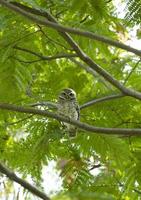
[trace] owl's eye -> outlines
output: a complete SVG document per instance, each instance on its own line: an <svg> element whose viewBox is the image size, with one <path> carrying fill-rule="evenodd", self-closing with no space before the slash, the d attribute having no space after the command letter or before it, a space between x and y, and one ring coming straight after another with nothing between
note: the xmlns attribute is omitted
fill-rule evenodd
<svg viewBox="0 0 141 200"><path fill-rule="evenodd" d="M74 96L74 94L72 93L68 94L71 96Z"/></svg>
<svg viewBox="0 0 141 200"><path fill-rule="evenodd" d="M62 95L66 96L66 93L64 92L62 92Z"/></svg>

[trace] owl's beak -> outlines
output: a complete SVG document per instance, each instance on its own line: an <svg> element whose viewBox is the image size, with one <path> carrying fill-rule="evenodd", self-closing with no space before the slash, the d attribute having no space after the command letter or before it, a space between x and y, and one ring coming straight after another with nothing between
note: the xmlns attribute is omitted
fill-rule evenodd
<svg viewBox="0 0 141 200"><path fill-rule="evenodd" d="M70 99L69 95L67 93L66 98L66 99Z"/></svg>

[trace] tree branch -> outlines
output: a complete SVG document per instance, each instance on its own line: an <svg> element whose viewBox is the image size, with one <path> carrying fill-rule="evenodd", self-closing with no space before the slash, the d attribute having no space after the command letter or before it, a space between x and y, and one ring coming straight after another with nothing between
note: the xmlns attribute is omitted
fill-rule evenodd
<svg viewBox="0 0 141 200"><path fill-rule="evenodd" d="M125 97L125 95L123 94L115 94L111 95L95 99L91 101L85 103L81 105L80 106L80 110L84 109L95 104L106 101L113 100L119 98ZM52 102L48 101L44 102L40 102L29 104L28 106L34 107L39 106L46 106L50 108L54 108L57 109L57 103Z"/></svg>
<svg viewBox="0 0 141 200"><path fill-rule="evenodd" d="M133 188L133 190L137 193L141 195L141 191L137 189Z"/></svg>
<svg viewBox="0 0 141 200"><path fill-rule="evenodd" d="M17 121L9 123L5 123L6 126L17 125L17 124L27 120L33 117L35 115L31 115L29 116L28 116Z"/></svg>
<svg viewBox="0 0 141 200"><path fill-rule="evenodd" d="M95 99L84 104L80 106L80 109L83 109L93 105L97 103L98 103L111 100L114 99L125 97L125 95L123 94L114 94L116 95L112 95L103 97L96 99Z"/></svg>
<svg viewBox="0 0 141 200"><path fill-rule="evenodd" d="M15 49L29 53L38 57L42 59L43 60L48 60L48 61L56 59L64 58L68 58L77 57L77 54L70 54L62 53L52 56L45 56L35 52L28 49L16 46L14 46Z"/></svg>
<svg viewBox="0 0 141 200"><path fill-rule="evenodd" d="M55 44L62 47L67 50L72 51L70 50L73 50L68 48L60 42L57 41L51 38L43 31L41 26L39 25L37 25L39 29L40 32L45 36L48 41L49 42L53 44Z"/></svg>
<svg viewBox="0 0 141 200"><path fill-rule="evenodd" d="M5 44L3 48L8 48L9 46L13 46L19 42L20 41L31 36L31 35L35 34L41 30L37 30L33 32L31 32L29 33L24 35L24 36L21 37L16 39L16 40L11 41L7 44Z"/></svg>
<svg viewBox="0 0 141 200"><path fill-rule="evenodd" d="M46 106L50 108L56 108L57 110L57 103L52 102L48 101L44 102L41 102L29 104L29 106L33 107L40 106Z"/></svg>
<svg viewBox="0 0 141 200"><path fill-rule="evenodd" d="M125 135L130 136L128 135L134 136L136 135L141 136L141 129L135 129L117 128L113 128L97 127L84 123L81 122L76 120L70 119L69 117L65 117L52 112L36 109L19 106L4 103L0 103L0 109L12 111L23 113L33 114L38 115L55 119L59 121L61 121L66 122L75 126L82 130L88 131L89 132L102 134L115 135L113 134L121 135Z"/></svg>
<svg viewBox="0 0 141 200"><path fill-rule="evenodd" d="M107 83L109 82L106 82L104 78L99 76L99 74L93 70L93 69L88 66L85 65L74 58L70 58L71 61L76 64L80 67L82 68L87 72L94 76L96 79L102 83L103 83L103 84L106 88L111 89L110 84Z"/></svg>
<svg viewBox="0 0 141 200"><path fill-rule="evenodd" d="M138 66L138 65L141 61L141 58L140 58L135 65L128 75L124 81L123 85L125 85L132 74Z"/></svg>
<svg viewBox="0 0 141 200"><path fill-rule="evenodd" d="M27 60L29 61L18 59L20 58L13 57L14 59L21 63L30 64L41 61L43 61L43 59L31 60L33 61Z"/></svg>
<svg viewBox="0 0 141 200"><path fill-rule="evenodd" d="M122 93L128 96L131 96L137 99L141 100L141 93L132 89L129 89L125 87L118 81L114 78L106 71L103 69L97 64L89 57L85 54L70 36L66 33L59 29L59 34L67 41L77 54L80 58L82 60L94 70L102 76L114 86L119 89ZM46 16L49 21L41 19L36 16L34 16L30 13L28 13L29 12L30 8L27 7L20 4L21 5L18 7L4 0L0 0L0 3L8 8L17 12L31 20L39 24L41 24L46 25L51 27L52 23L53 24L52 28L59 27L56 20L48 13L46 12L42 12L40 11L42 14L43 17L46 13ZM32 11L37 12L37 10L33 9L31 9ZM135 51L138 51L138 54L141 55L141 52L137 50ZM23 7L22 9L19 7ZM19 4L15 3L18 5L20 5ZM27 12L27 9L29 11ZM25 10L26 9L26 12ZM53 22L50 22L51 21Z"/></svg>
<svg viewBox="0 0 141 200"><path fill-rule="evenodd" d="M78 65L86 71L91 74L99 80L104 84L106 88L109 88L109 86L105 81L105 80L100 77L94 70L87 66L86 66L73 58L78 56L76 55L78 54L58 54L54 56L44 56L28 49L19 47L18 46L14 46L14 48L19 50L22 51L32 54L40 58L41 58L41 59L30 61L25 61L18 58L15 58L15 60L19 60L17 61L30 64L36 62L47 60L49 61L50 60L61 58L68 58L73 62Z"/></svg>
<svg viewBox="0 0 141 200"><path fill-rule="evenodd" d="M35 195L39 197L44 200L50 200L50 198L44 193L39 190L34 186L30 184L26 181L18 177L14 172L10 170L1 163L0 164L0 172L6 175L7 177L15 182L16 182L29 191Z"/></svg>
<svg viewBox="0 0 141 200"><path fill-rule="evenodd" d="M133 53L139 56L141 56L141 51L124 44L121 43L117 41L112 40L106 37L98 35L94 33L86 31L84 31L77 29L72 28L63 26L64 25L60 25L54 22L50 22L53 20L48 21L44 20L42 20L38 18L33 17L33 15L26 15L23 11L22 14L23 15L29 18L29 19L34 21L39 24L46 25L57 30L62 32L66 32L79 35L95 40L111 45L125 50ZM17 10L16 7L21 8L20 10L22 9L33 14L38 15L45 17L47 17L47 12L42 10L43 11L36 9L30 8L21 4L20 4L16 2L7 3L5 0L0 0L0 3L5 6L20 13L21 13L18 8Z"/></svg>
<svg viewBox="0 0 141 200"><path fill-rule="evenodd" d="M30 50L25 48L20 48L22 47L15 46L14 48L19 50L22 51L32 54L40 58L41 58L41 59L30 61L25 61L18 58L14 58L14 59L19 61L20 62L26 63L30 64L36 62L47 60L47 61L60 58L68 58L73 62L78 65L86 71L91 74L98 79L107 87L105 88L109 88L109 86L105 81L105 80L100 77L94 70L87 66L86 66L73 58L78 56L76 55L78 54L58 54L54 56L45 56Z"/></svg>

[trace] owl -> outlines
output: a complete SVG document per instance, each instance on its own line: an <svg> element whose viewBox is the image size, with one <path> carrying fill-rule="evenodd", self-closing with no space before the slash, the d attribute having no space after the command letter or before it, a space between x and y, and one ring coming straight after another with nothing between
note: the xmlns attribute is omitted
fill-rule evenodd
<svg viewBox="0 0 141 200"><path fill-rule="evenodd" d="M64 89L60 92L58 100L58 114L61 115L65 117L65 116L71 118L69 119L79 120L79 116L80 112L76 97L76 95L75 91L70 88L65 88L67 89ZM75 137L76 135L76 127L73 125L63 122L63 124L66 128L66 129L68 132L70 137Z"/></svg>

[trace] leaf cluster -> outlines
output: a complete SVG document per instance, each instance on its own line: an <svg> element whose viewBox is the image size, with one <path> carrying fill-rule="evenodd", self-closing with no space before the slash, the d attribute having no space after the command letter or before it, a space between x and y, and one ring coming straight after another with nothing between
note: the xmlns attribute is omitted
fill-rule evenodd
<svg viewBox="0 0 141 200"><path fill-rule="evenodd" d="M59 172L62 179L62 190L54 199L105 199L137 199L140 195L141 186L140 171L141 161L140 157L141 151L141 144L140 137L125 137L101 135L78 130L78 134L76 138L70 139L59 123L53 120L33 115L19 114L8 111L0 111L0 152L1 160L18 172L25 178L31 176L35 184L42 186L42 169L52 160L56 161L56 170ZM3 102L25 105L41 101L48 101L57 102L58 94L63 88L70 87L76 91L80 105L93 99L112 94L117 93L116 89L98 75L94 76L85 71L81 66L69 58L65 58L48 60L42 59L42 56L51 56L63 54L74 54L74 51L62 37L53 29L32 23L26 19L3 7L0 7L0 85L0 101ZM98 34L105 35L113 39L120 39L120 32L117 32L119 25L125 22L115 17L114 9L114 5L103 0L97 1L87 0L60 1L24 0L22 1L15 1L38 9L49 10L61 24L73 27L78 27L84 30L88 30ZM114 77L126 86L141 90L140 81L140 75L141 65L137 56L125 54L122 50L78 36L71 36L92 59L106 70ZM140 121L141 109L140 102L130 97L126 97L108 102L102 102L87 108L81 111L81 121L97 126L104 127L141 128L141 119ZM139 22L139 12L133 13L133 0L129 7L129 11ZM127 33L129 27L122 29L123 35ZM77 56L75 59L78 63L84 64ZM41 109L49 109L45 107L38 107Z"/></svg>

